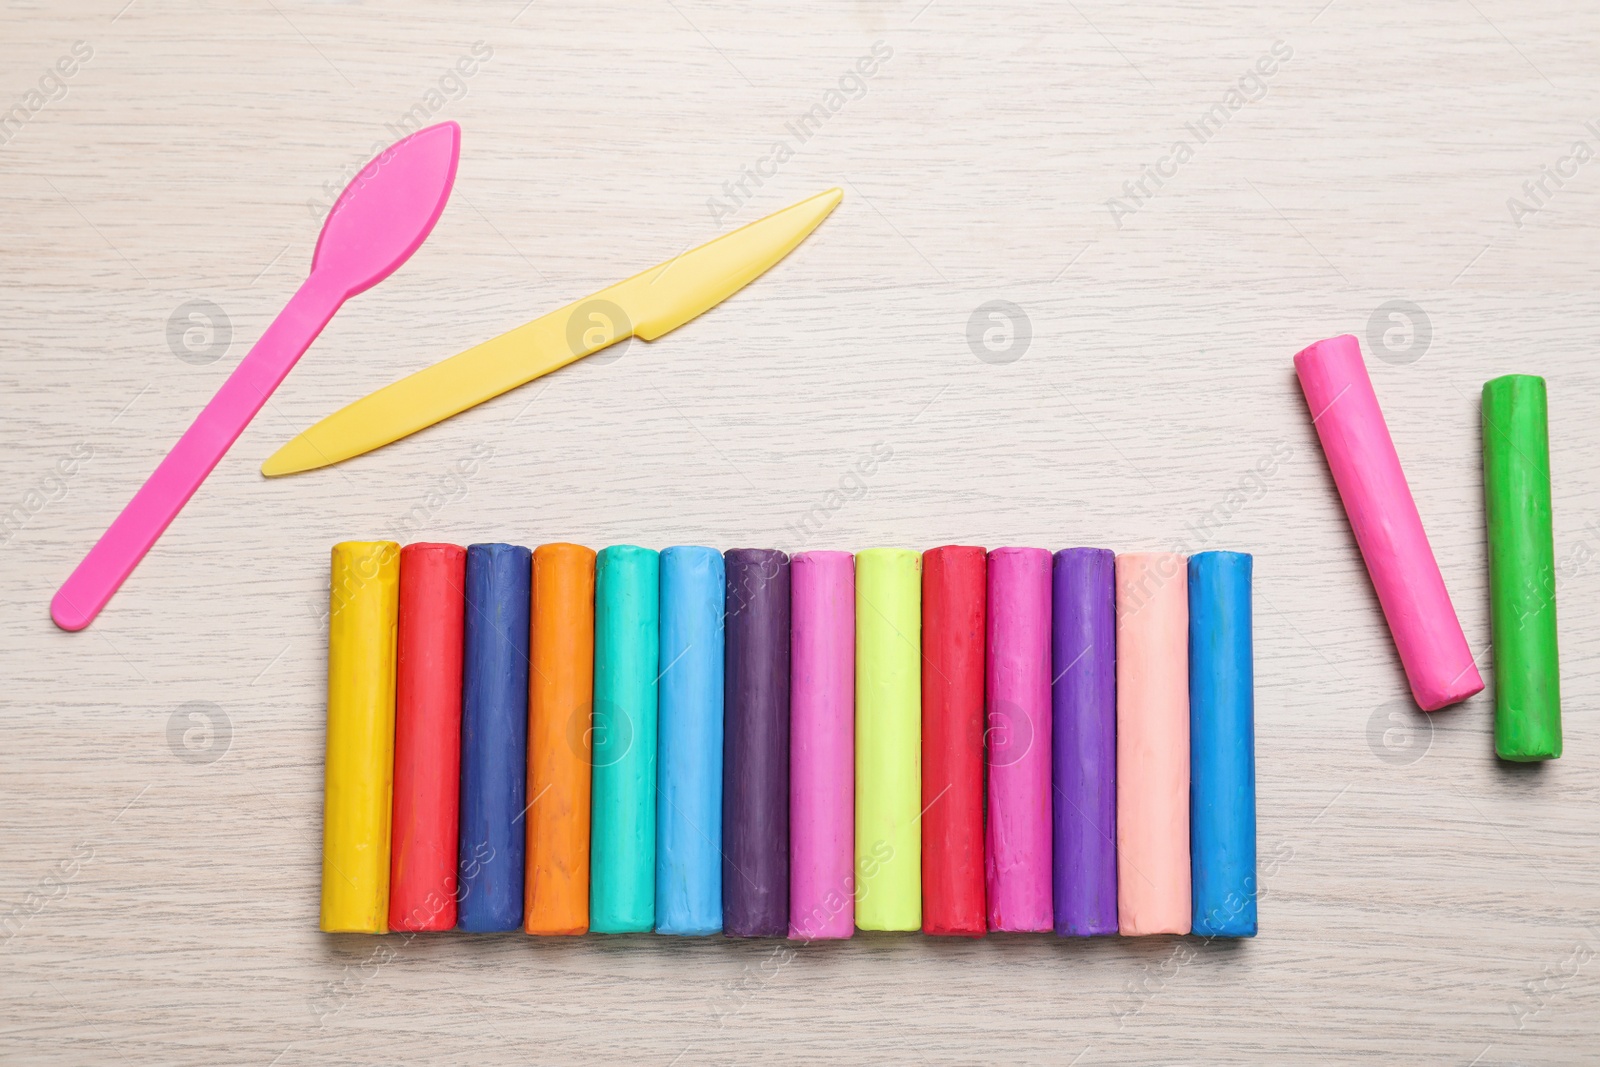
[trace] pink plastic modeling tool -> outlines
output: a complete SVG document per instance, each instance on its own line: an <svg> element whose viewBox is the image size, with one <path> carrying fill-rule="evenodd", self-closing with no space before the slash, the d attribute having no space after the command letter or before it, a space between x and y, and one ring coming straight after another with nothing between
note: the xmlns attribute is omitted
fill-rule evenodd
<svg viewBox="0 0 1600 1067"><path fill-rule="evenodd" d="M274 321L52 599L51 616L60 628L76 632L91 622L201 484L345 300L377 284L402 265L425 240L442 213L457 172L461 128L451 121L418 131L391 146L364 167L339 196L324 224L313 255L311 272Z"/></svg>

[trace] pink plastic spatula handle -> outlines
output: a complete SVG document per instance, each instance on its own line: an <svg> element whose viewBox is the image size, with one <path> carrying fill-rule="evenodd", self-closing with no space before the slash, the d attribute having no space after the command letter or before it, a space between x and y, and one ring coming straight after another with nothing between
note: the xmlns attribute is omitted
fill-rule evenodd
<svg viewBox="0 0 1600 1067"><path fill-rule="evenodd" d="M51 603L51 617L60 628L76 632L91 622L201 484L346 299L382 281L408 259L432 231L448 200L459 161L460 127L452 121L418 131L391 146L364 167L340 195L323 224L308 277L200 414L57 592Z"/></svg>

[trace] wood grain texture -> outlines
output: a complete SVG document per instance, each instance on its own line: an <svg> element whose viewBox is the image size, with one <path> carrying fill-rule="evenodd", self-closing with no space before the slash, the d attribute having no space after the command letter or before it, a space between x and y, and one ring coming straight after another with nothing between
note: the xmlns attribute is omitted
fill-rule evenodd
<svg viewBox="0 0 1600 1067"><path fill-rule="evenodd" d="M1493 0L1417 5L1364 0L1123 4L670 0L581 4L148 0L9 1L0 10L0 104L22 99L80 39L94 50L53 101L0 132L0 507L10 517L0 548L0 919L0 1058L16 1063L771 1062L1177 1062L1588 1063L1600 1033L1600 734L1593 717L1600 660L1600 428L1593 340L1600 325L1600 162L1560 163L1578 139L1600 149L1600 76L1591 59L1600 12ZM940 543L1234 548L1256 553L1261 936L1250 944L1001 937L970 943L885 934L811 946L654 938L332 937L317 933L328 545L344 538L823 547ZM1409 708L1404 680L1292 377L1292 353L1339 331L1361 335L1401 457L1471 644L1492 681L1477 400L1484 379L1515 371L1549 378L1567 755L1553 766L1508 767L1492 757L1490 692L1427 719ZM436 231L410 264L344 309L96 623L75 636L49 624L48 597L264 327L307 269L322 204L417 107L465 127L459 185ZM286 438L346 401L733 226L838 183L846 200L811 240L767 277L675 335L583 363L342 467L267 483L256 466ZM1011 363L980 360L968 338L975 309L994 299L1022 308L1032 339ZM173 312L198 299L223 309L232 343L210 364L168 336ZM790 129L880 41L894 53L802 142ZM1187 132L1279 42L1293 53L1217 123L1203 143ZM1566 174L1519 223L1506 203L1547 166ZM1170 174L1118 220L1106 204L1158 162ZM732 215L707 203L758 163L766 173ZM1429 341L1380 313L1393 299L1414 304ZM456 86L448 72L481 41L493 54ZM893 453L859 486L846 475L877 446Z"/></svg>

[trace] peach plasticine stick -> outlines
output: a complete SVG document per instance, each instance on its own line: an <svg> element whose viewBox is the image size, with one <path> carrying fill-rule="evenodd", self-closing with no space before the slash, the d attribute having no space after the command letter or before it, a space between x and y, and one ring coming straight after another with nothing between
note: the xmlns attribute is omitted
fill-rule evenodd
<svg viewBox="0 0 1600 1067"><path fill-rule="evenodd" d="M1191 888L1189 806L1190 739L1189 728L1187 568L1183 556L1164 553L1137 553L1116 556L1117 793L1118 893L1119 932L1123 935L1188 934L1191 927Z"/></svg>

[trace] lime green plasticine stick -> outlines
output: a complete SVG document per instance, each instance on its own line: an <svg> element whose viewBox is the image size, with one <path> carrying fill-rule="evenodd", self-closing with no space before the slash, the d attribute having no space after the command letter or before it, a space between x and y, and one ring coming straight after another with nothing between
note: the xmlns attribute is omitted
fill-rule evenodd
<svg viewBox="0 0 1600 1067"><path fill-rule="evenodd" d="M892 548L875 548L856 554L856 792L855 796L856 924L862 930L914 931L921 928L920 744L921 688L920 672L921 556L914 551Z"/></svg>
<svg viewBox="0 0 1600 1067"><path fill-rule="evenodd" d="M1484 384L1482 398L1484 474L1487 513L1495 688L1495 747L1500 759L1522 762L1560 758L1562 748L1546 383L1542 377L1521 374L1499 377Z"/></svg>

